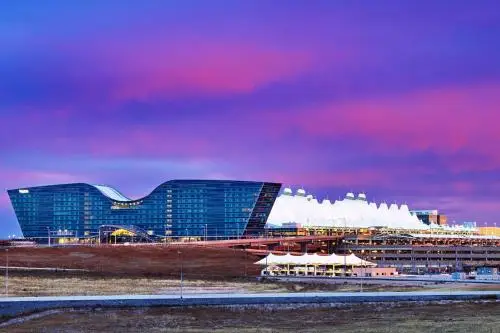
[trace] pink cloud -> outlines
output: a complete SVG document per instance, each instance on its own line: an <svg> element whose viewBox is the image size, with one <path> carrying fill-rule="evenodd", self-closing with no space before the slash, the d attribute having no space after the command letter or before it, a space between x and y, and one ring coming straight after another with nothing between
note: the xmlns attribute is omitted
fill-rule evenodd
<svg viewBox="0 0 500 333"><path fill-rule="evenodd" d="M80 44L59 46L60 51L81 55L81 61L91 62L104 77L115 79L111 91L111 99L118 101L136 99L142 100L154 97L164 97L170 95L234 93L244 93L252 91L261 86L300 74L309 68L312 62L311 55L304 51L280 50L258 45L248 41L226 42L212 41L188 38L181 40L170 40L166 39L131 41L124 42L107 40L102 42L84 42ZM78 76L87 77L87 72L80 72Z"/></svg>
<svg viewBox="0 0 500 333"><path fill-rule="evenodd" d="M500 133L497 129L500 121L500 115L497 111L500 104L500 85L484 85L475 87L447 87L440 89L420 91L399 96L352 102L333 104L314 110L304 110L296 114L287 125L299 128L307 135L322 137L339 137L366 139L367 144L380 150L397 148L402 150L423 151L430 149L439 152L453 153L465 148L474 150L492 158L496 164L500 166L500 156L495 147L495 143L500 141ZM470 163L477 164L476 160Z"/></svg>
<svg viewBox="0 0 500 333"><path fill-rule="evenodd" d="M461 196L459 193L458 195L454 195L432 198L432 200L418 199L414 199L411 207L417 209L439 209L441 213L448 215L449 219L447 223L452 224L454 219L456 219L457 212L460 212L460 216L461 220L457 220L457 222L468 221L475 221L483 225L486 221L491 226L495 221L500 227L500 223L496 217L498 212L500 209L500 203L494 198L478 198Z"/></svg>
<svg viewBox="0 0 500 333"><path fill-rule="evenodd" d="M325 187L330 186L337 186L349 188L354 187L358 188L363 187L367 187L371 184L387 184L391 181L391 177L381 170L332 170L332 172L320 171L322 172L316 172L312 171L308 173L288 171L287 173L274 174L266 171L263 172L266 178L276 181L282 182L286 186L294 185L295 186Z"/></svg>
<svg viewBox="0 0 500 333"><path fill-rule="evenodd" d="M4 179L3 185L10 188L16 188L24 186L44 185L60 183L68 183L81 181L82 178L76 175L70 173L54 172L43 171L35 170L22 170L0 169Z"/></svg>
<svg viewBox="0 0 500 333"><path fill-rule="evenodd" d="M458 194L469 194L473 193L476 189L476 187L473 182L469 181L456 181L451 184L451 187L454 192Z"/></svg>
<svg viewBox="0 0 500 333"><path fill-rule="evenodd" d="M155 155L169 154L174 155L189 155L204 156L213 151L213 148L208 139L197 137L190 137L178 129L167 124L150 125L146 128L133 128L128 130L113 132L111 136L102 132L98 132L94 135L81 139L81 147L85 150L95 155L104 156L108 155L117 156L124 156L136 154L142 155L146 154Z"/></svg>

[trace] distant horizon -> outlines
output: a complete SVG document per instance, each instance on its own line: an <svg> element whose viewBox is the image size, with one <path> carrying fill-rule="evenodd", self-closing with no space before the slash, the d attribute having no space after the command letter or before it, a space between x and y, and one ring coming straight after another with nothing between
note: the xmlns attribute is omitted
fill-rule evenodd
<svg viewBox="0 0 500 333"><path fill-rule="evenodd" d="M439 209L452 221L476 221L482 225L496 223L500 214L500 152L497 148L500 98L500 5L499 1L460 2L436 1L401 2L392 0L368 1L224 1L220 0L75 2L59 0L35 1L28 0L0 2L0 189L46 184L69 183L81 180L96 184L109 184L134 197L140 197L164 179L187 178L207 178L267 180L300 186L320 197L344 195L346 191L363 191L376 201L407 202L411 207ZM0 237L20 231L5 190L0 195Z"/></svg>

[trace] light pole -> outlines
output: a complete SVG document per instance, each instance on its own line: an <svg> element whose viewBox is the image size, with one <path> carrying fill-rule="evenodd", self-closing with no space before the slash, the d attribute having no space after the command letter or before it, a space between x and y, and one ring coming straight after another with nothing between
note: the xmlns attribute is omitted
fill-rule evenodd
<svg viewBox="0 0 500 333"><path fill-rule="evenodd" d="M363 286L364 270L365 272L364 267L364 254L365 250L363 250L365 249L361 250L361 254L362 262L361 261L362 267L361 278L360 282L361 286L360 291L363 292Z"/></svg>
<svg viewBox="0 0 500 333"><path fill-rule="evenodd" d="M178 254L180 263L180 298L183 299L183 266L182 255L181 257L182 252L178 250Z"/></svg>
<svg viewBox="0 0 500 333"><path fill-rule="evenodd" d="M346 272L346 260L347 252L345 242L344 243L344 278L347 277Z"/></svg>
<svg viewBox="0 0 500 333"><path fill-rule="evenodd" d="M48 245L50 248L51 244L50 231L50 227L47 227L48 235Z"/></svg>
<svg viewBox="0 0 500 333"><path fill-rule="evenodd" d="M207 241L208 233L207 228L207 224L205 224L205 241Z"/></svg>
<svg viewBox="0 0 500 333"><path fill-rule="evenodd" d="M264 275L268 276L269 275L268 268L268 261L269 251L268 254L266 256L266 274Z"/></svg>
<svg viewBox="0 0 500 333"><path fill-rule="evenodd" d="M347 222L346 217L343 217L344 223L344 227L342 231L342 240L344 247L343 245L344 251L344 260L343 275L345 279L346 277L346 256L347 252L346 245L345 237L347 225Z"/></svg>
<svg viewBox="0 0 500 333"><path fill-rule="evenodd" d="M8 296L8 268L9 264L8 249L6 249L6 262L5 279L5 294L7 298Z"/></svg>

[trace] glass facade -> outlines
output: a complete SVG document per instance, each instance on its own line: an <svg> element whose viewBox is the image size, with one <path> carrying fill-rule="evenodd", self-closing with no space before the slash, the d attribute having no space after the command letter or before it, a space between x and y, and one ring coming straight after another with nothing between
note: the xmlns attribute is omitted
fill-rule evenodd
<svg viewBox="0 0 500 333"><path fill-rule="evenodd" d="M46 240L50 234L54 237L64 236L81 238L95 236L99 231L99 227L105 225L114 225L135 226L147 231L151 236L168 237L205 237L212 238L235 237L262 233L269 214L282 184L261 182L214 180L171 180L160 185L144 198L133 200L127 198L114 189L105 186L80 183L44 186L7 190L24 236L28 238Z"/></svg>

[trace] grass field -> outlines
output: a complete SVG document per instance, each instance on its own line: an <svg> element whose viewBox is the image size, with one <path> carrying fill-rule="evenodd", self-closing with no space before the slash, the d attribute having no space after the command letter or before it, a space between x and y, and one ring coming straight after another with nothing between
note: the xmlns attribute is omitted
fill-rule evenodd
<svg viewBox="0 0 500 333"><path fill-rule="evenodd" d="M35 296L100 295L135 294L175 294L180 292L180 278L105 276L95 275L90 273L74 272L18 272L10 272L8 287L9 296ZM236 293L247 292L251 293L270 292L302 292L325 291L360 291L361 287L358 280L348 284L340 283L291 282L271 281L258 281L255 277L224 279L219 280L213 279L198 279L189 277L183 281L183 293ZM415 285L402 285L387 282L378 284L363 284L363 291L423 291L436 290L441 291L464 290L500 290L500 285L462 284L455 283ZM0 297L5 295L5 278L3 273L0 277Z"/></svg>
<svg viewBox="0 0 500 333"><path fill-rule="evenodd" d="M66 273L22 274L16 273L9 276L9 296L44 296L67 295L95 295L128 294L174 294L180 292L180 279L146 278L109 277L91 276L81 276ZM252 292L299 292L322 291L360 291L360 284L319 284L305 283L258 281L254 278L242 279L226 281L189 279L183 281L183 289L185 293L229 293ZM413 286L370 285L362 288L366 291L395 291L426 290L422 287ZM0 285L2 288L5 284L4 276L0 276ZM4 294L3 287L0 291L0 295Z"/></svg>
<svg viewBox="0 0 500 333"><path fill-rule="evenodd" d="M222 248L196 247L191 245L179 246L102 246L98 247L80 246L44 248L39 247L25 248L11 248L8 253L10 266L67 269L82 269L100 276L127 277L160 277L167 278L178 277L182 266L184 275L193 279L205 279L228 280L248 276L255 276L259 275L261 267L254 264L260 258L241 250ZM6 263L6 251L0 251L0 267Z"/></svg>
<svg viewBox="0 0 500 333"><path fill-rule="evenodd" d="M367 333L380 332L404 332L408 333L425 332L454 332L497 333L500 326L500 302L467 303L449 302L447 303L413 303L346 305L325 305L313 307L282 306L250 307L211 307L165 308L115 309L99 309L80 311L61 311L38 318L0 328L10 333L27 332L128 332L132 331L153 332L211 332L335 332L342 333L363 332Z"/></svg>

